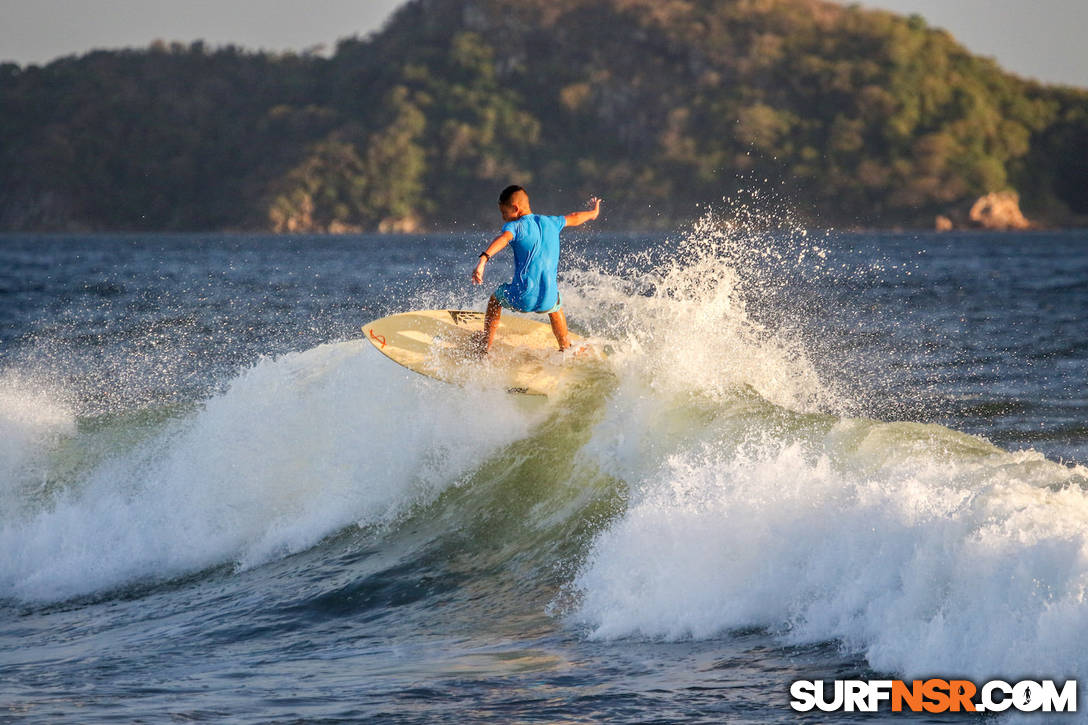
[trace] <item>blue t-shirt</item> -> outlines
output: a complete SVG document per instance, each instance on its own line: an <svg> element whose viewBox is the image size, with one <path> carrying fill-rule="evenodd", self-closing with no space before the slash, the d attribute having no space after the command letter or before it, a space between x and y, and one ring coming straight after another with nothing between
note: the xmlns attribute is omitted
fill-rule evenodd
<svg viewBox="0 0 1088 725"><path fill-rule="evenodd" d="M514 252L514 271L513 280L501 289L508 305L522 312L539 312L551 310L558 302L557 274L560 248L559 232L566 225L565 216L548 216L529 214L507 223L501 228L514 234L510 244Z"/></svg>

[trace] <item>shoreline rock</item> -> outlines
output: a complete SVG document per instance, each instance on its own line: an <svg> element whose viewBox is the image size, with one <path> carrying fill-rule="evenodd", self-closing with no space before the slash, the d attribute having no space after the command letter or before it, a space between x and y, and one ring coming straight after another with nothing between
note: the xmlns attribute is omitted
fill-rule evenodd
<svg viewBox="0 0 1088 725"><path fill-rule="evenodd" d="M1023 214L1019 206L1019 194L1014 191L1001 191L988 194L978 199L971 208L969 215L970 221L984 229L993 230L1019 230L1031 228L1031 224Z"/></svg>
<svg viewBox="0 0 1088 725"><path fill-rule="evenodd" d="M1038 227L1025 217L1019 206L1019 194L1011 190L988 193L977 199L968 209L951 210L946 214L937 215L934 220L934 230L939 231L950 231L958 229L980 229L992 231L1023 230Z"/></svg>

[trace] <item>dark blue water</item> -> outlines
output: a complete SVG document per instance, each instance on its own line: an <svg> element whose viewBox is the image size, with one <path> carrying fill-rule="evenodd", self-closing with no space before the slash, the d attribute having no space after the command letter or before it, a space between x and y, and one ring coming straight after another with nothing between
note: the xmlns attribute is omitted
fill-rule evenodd
<svg viewBox="0 0 1088 725"><path fill-rule="evenodd" d="M454 388L406 373L359 340L360 324L412 307L483 307L487 292L468 283L482 237L0 236L0 719L34 722L232 721L621 721L789 722L788 689L794 679L894 676L1080 676L1088 666L1083 593L1088 545L1088 233L850 234L811 237L734 233L710 246L694 231L666 237L631 235L565 237L563 284L570 324L608 348L615 376L539 406L498 391ZM509 259L489 266L489 286L509 274Z"/></svg>

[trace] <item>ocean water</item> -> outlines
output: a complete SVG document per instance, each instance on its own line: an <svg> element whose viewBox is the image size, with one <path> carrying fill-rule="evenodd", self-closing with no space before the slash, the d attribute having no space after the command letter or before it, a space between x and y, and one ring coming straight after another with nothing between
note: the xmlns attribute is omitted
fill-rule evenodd
<svg viewBox="0 0 1088 725"><path fill-rule="evenodd" d="M707 216L670 235L565 235L561 282L570 325L608 351L608 371L553 401L529 400L480 385L460 388L423 378L394 365L361 340L360 324L391 312L432 307L483 308L488 288L510 274L508 257L492 263L485 290L468 283L485 232L425 236L271 237L239 235L1 236L0 245L0 721L43 723L165 722L793 722L788 685L798 679L947 677L1080 680L1083 712L1088 670L1088 232L950 234L819 233L739 215ZM882 714L852 719L963 723L964 716Z"/></svg>

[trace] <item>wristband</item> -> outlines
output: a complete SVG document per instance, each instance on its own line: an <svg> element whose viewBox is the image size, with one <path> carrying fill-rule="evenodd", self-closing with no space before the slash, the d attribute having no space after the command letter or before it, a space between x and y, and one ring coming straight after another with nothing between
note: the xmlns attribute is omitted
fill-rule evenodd
<svg viewBox="0 0 1088 725"><path fill-rule="evenodd" d="M479 256L484 258L489 261L490 261L490 256L486 252L482 252Z"/></svg>

